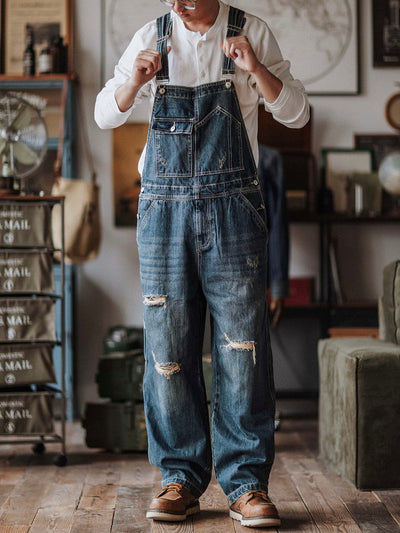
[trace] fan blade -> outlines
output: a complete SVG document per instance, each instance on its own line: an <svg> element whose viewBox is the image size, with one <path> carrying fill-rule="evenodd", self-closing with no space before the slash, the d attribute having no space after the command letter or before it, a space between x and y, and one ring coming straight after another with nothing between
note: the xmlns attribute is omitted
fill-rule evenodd
<svg viewBox="0 0 400 533"><path fill-rule="evenodd" d="M12 124L12 128L18 131L23 129L29 125L31 118L31 110L29 106L25 105L23 105L16 117L14 119Z"/></svg>
<svg viewBox="0 0 400 533"><path fill-rule="evenodd" d="M21 142L17 142L13 144L14 158L20 163L26 165L31 165L35 164L38 158L37 154L30 148L25 144Z"/></svg>

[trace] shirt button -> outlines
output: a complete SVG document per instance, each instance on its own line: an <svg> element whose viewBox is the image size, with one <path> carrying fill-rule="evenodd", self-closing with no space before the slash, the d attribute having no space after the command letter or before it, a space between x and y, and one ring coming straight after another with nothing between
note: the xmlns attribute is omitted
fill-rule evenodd
<svg viewBox="0 0 400 533"><path fill-rule="evenodd" d="M258 180L254 180L253 183L253 185L257 186L259 184Z"/></svg>

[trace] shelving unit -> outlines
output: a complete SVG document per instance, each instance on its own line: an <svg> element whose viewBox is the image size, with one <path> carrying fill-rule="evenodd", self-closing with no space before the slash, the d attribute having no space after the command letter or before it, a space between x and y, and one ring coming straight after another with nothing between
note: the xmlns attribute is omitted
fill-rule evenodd
<svg viewBox="0 0 400 533"><path fill-rule="evenodd" d="M62 136L62 176L74 178L77 174L77 135L76 112L76 94L78 82L78 78L75 73L65 74L38 75L33 77L0 75L0 91L17 91L33 93L48 98L50 102L54 102L57 109L56 118L51 121L50 112L48 117L44 116L49 131L48 148L50 156L55 161L61 136ZM72 422L74 414L74 332L73 324L74 320L74 297L75 267L66 264L64 268L65 288L65 322L66 336L65 359L65 367L63 371L59 363L60 357L55 358L57 382L61 388L61 379L65 379L66 412L67 420ZM56 285L61 283L61 268L60 264L54 264L54 273ZM50 194L51 182L44 189L45 194ZM61 327L59 314L57 312L57 326ZM60 347L55 346L55 352L60 352Z"/></svg>
<svg viewBox="0 0 400 533"><path fill-rule="evenodd" d="M54 462L57 466L64 466L66 462L65 424L66 420L65 353L66 338L65 321L64 213L64 197L42 196L0 196L0 255L4 269L0 270L1 277L0 292L0 346L3 363L0 399L0 444L33 444L33 453L44 453L46 443L60 443L62 452L55 457ZM55 250L52 245L51 214L56 203L61 206L62 249ZM61 348L61 386L57 387L52 357L55 346ZM53 255L57 250L60 254L61 282L57 291L54 284ZM61 401L61 435L54 431L54 405L56 395ZM60 306L60 324L56 327L56 305ZM50 358L45 357L45 353L50 353Z"/></svg>
<svg viewBox="0 0 400 533"><path fill-rule="evenodd" d="M322 324L321 333L326 337L329 327L355 327L360 326L377 327L378 321L377 301L354 301L339 303L335 302L329 254L329 248L332 241L332 232L334 227L340 225L349 225L396 224L400 223L400 218L386 214L371 216L364 215L358 216L341 213L324 214L301 212L290 212L289 217L289 224L309 224L318 226L319 240L319 261L320 295L318 301L309 306L287 307L285 311L285 316L299 316L300 314L315 315L320 317Z"/></svg>

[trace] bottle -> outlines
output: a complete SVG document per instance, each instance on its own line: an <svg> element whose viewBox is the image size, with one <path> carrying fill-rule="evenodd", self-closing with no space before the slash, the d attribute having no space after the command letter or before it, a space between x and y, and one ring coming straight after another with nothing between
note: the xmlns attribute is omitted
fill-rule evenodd
<svg viewBox="0 0 400 533"><path fill-rule="evenodd" d="M13 189L13 180L12 171L8 160L6 156L5 155L3 156L2 165L0 183L0 189L8 191Z"/></svg>
<svg viewBox="0 0 400 533"><path fill-rule="evenodd" d="M34 48L34 40L33 27L29 25L26 25L26 46L23 57L23 74L26 76L34 76L36 71L36 54Z"/></svg>
<svg viewBox="0 0 400 533"><path fill-rule="evenodd" d="M47 41L44 46L39 55L38 64L38 68L39 74L51 74L53 71L53 60L52 62L53 56L49 45Z"/></svg>
<svg viewBox="0 0 400 533"><path fill-rule="evenodd" d="M58 35L54 37L51 39L50 50L52 57L53 73L60 73L60 51L59 44L60 36Z"/></svg>

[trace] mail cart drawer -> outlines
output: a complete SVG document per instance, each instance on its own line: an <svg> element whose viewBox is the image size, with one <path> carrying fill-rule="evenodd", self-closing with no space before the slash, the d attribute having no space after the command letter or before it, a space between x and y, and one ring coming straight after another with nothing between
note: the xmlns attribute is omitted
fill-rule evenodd
<svg viewBox="0 0 400 533"><path fill-rule="evenodd" d="M0 294L15 293L54 293L53 259L52 254L38 251L30 251L0 250Z"/></svg>
<svg viewBox="0 0 400 533"><path fill-rule="evenodd" d="M51 207L48 203L36 203L32 204L26 203L2 203L0 207L0 245L10 247L52 247L51 228Z"/></svg>
<svg viewBox="0 0 400 533"><path fill-rule="evenodd" d="M0 345L0 388L18 386L32 384L55 383L56 379L53 363L52 345L46 344L35 344L19 345L14 344L10 345Z"/></svg>
<svg viewBox="0 0 400 533"><path fill-rule="evenodd" d="M55 303L52 298L44 297L38 297L36 298L0 298L0 342L39 341L43 341L52 342L56 341L55 314Z"/></svg>
<svg viewBox="0 0 400 533"><path fill-rule="evenodd" d="M26 393L0 393L0 434L5 435L44 435L54 432L53 421L53 396L46 392L28 392Z"/></svg>

